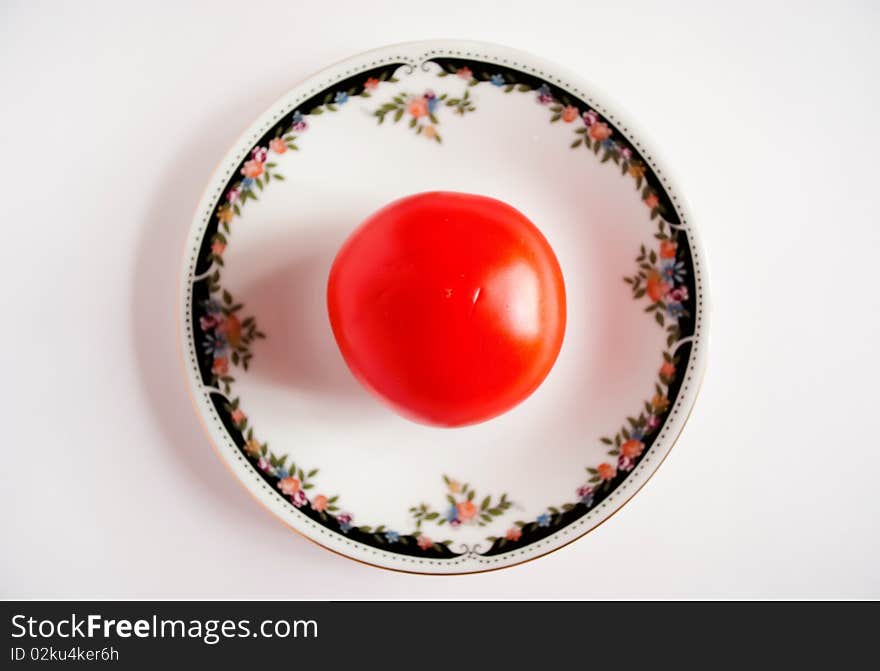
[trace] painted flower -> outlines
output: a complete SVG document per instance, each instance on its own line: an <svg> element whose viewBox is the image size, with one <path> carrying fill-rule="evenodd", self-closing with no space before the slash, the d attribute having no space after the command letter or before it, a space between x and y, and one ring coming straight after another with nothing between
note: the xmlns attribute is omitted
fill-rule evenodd
<svg viewBox="0 0 880 671"><path fill-rule="evenodd" d="M668 408L669 404L669 400L665 395L661 394L657 394L652 398L651 405L655 413L659 413L664 411Z"/></svg>
<svg viewBox="0 0 880 671"><path fill-rule="evenodd" d="M446 520L451 523L459 521L458 514L458 510L456 505L452 504L447 510L445 514Z"/></svg>
<svg viewBox="0 0 880 671"><path fill-rule="evenodd" d="M436 94L432 91L425 91L424 97L426 101L428 114L434 113L436 109L439 105L440 101Z"/></svg>
<svg viewBox="0 0 880 671"><path fill-rule="evenodd" d="M579 114L578 109L572 105L568 105L563 108L561 114L561 118L564 122L569 123L573 121L578 118Z"/></svg>
<svg viewBox="0 0 880 671"><path fill-rule="evenodd" d="M291 121L291 129L298 132L301 132L307 129L308 125L303 114L298 110L294 112Z"/></svg>
<svg viewBox="0 0 880 671"><path fill-rule="evenodd" d="M623 443L620 448L620 455L633 459L641 455L645 447L643 442L639 439L631 438Z"/></svg>
<svg viewBox="0 0 880 671"><path fill-rule="evenodd" d="M281 154L285 153L288 149L286 142L280 137L276 137L271 140L269 144L269 147L274 153Z"/></svg>
<svg viewBox="0 0 880 671"><path fill-rule="evenodd" d="M581 503L589 507L593 504L594 498L594 491L592 486L586 484L579 487L576 491L576 493Z"/></svg>
<svg viewBox="0 0 880 671"><path fill-rule="evenodd" d="M201 344L204 351L209 354L213 354L214 358L225 356L227 345L222 336L214 336L208 333Z"/></svg>
<svg viewBox="0 0 880 671"><path fill-rule="evenodd" d="M231 418L234 424L239 425L243 424L246 419L245 413L241 409L237 408L231 412Z"/></svg>
<svg viewBox="0 0 880 671"><path fill-rule="evenodd" d="M656 271L653 270L648 272L646 283L646 292L652 301L656 302L662 300L670 290L670 285L664 281L660 274Z"/></svg>
<svg viewBox="0 0 880 671"><path fill-rule="evenodd" d="M649 209L653 209L659 206L659 199L655 193L649 193L644 199L644 203Z"/></svg>
<svg viewBox="0 0 880 671"><path fill-rule="evenodd" d="M328 497L322 494L318 494L320 495L315 496L311 503L311 508L318 512L323 512L328 506Z"/></svg>
<svg viewBox="0 0 880 671"><path fill-rule="evenodd" d="M251 456L255 458L259 457L262 451L260 443L255 439L251 438L245 442L245 451Z"/></svg>
<svg viewBox="0 0 880 671"><path fill-rule="evenodd" d="M583 113L582 118L585 125L589 127L596 123L599 119L599 115L593 109L589 109Z"/></svg>
<svg viewBox="0 0 880 671"><path fill-rule="evenodd" d="M241 323L236 315L230 314L217 325L217 332L225 336L226 340L235 348L241 343Z"/></svg>
<svg viewBox="0 0 880 671"><path fill-rule="evenodd" d="M548 85L544 84L537 89L537 101L541 104L547 105L553 102L553 98L552 94Z"/></svg>
<svg viewBox="0 0 880 671"><path fill-rule="evenodd" d="M597 467L597 471L600 478L604 481L609 481L613 479L616 475L616 470L614 466L608 463L602 463Z"/></svg>
<svg viewBox="0 0 880 671"><path fill-rule="evenodd" d="M394 543L398 542L400 537L398 532L391 530L385 532L384 536L386 541L390 543Z"/></svg>
<svg viewBox="0 0 880 671"><path fill-rule="evenodd" d="M288 469L282 466L276 466L275 473L276 478L284 479L290 476Z"/></svg>
<svg viewBox="0 0 880 671"><path fill-rule="evenodd" d="M628 147L621 147L620 151L620 155L625 161L631 159L633 154L631 149Z"/></svg>
<svg viewBox="0 0 880 671"><path fill-rule="evenodd" d="M628 472L632 470L635 463L633 459L625 456L621 454L618 460L618 469L623 472Z"/></svg>
<svg viewBox="0 0 880 671"><path fill-rule="evenodd" d="M366 80L363 85L365 90L376 90L380 84L380 80L376 78L371 77Z"/></svg>
<svg viewBox="0 0 880 671"><path fill-rule="evenodd" d="M291 501L295 507L299 508L303 507L307 502L308 504L308 499L304 491L300 489L294 493L291 497Z"/></svg>
<svg viewBox="0 0 880 671"><path fill-rule="evenodd" d="M664 240L660 242L659 254L661 258L668 259L675 258L677 249L677 244L669 240Z"/></svg>
<svg viewBox="0 0 880 671"><path fill-rule="evenodd" d="M334 102L340 105L345 104L349 99L348 93L344 91L340 91L336 93L334 98Z"/></svg>
<svg viewBox="0 0 880 671"><path fill-rule="evenodd" d="M246 178L241 181L240 186L241 192L246 192L251 191L254 183L254 178Z"/></svg>
<svg viewBox="0 0 880 671"><path fill-rule="evenodd" d="M513 542L517 541L521 538L522 534L521 529L515 526L508 529L505 535L505 539Z"/></svg>
<svg viewBox="0 0 880 671"><path fill-rule="evenodd" d="M607 139L611 136L612 132L611 128L603 122L599 122L597 121L589 126L588 134L594 141L603 141Z"/></svg>
<svg viewBox="0 0 880 671"><path fill-rule="evenodd" d="M679 282L683 281L686 273L685 267L683 261L676 262L673 260L665 260L661 266L661 271L664 279L669 282L675 281Z"/></svg>
<svg viewBox="0 0 880 671"><path fill-rule="evenodd" d="M301 486L299 478L287 476L280 479L277 486L286 496L291 496L300 490Z"/></svg>
<svg viewBox="0 0 880 671"><path fill-rule="evenodd" d="M673 363L666 361L665 360L659 371L660 376L667 379L672 379L675 374L675 367Z"/></svg>
<svg viewBox="0 0 880 671"><path fill-rule="evenodd" d="M640 163L634 162L630 164L628 170L629 174L634 178L638 179L644 176L644 166Z"/></svg>
<svg viewBox="0 0 880 671"><path fill-rule="evenodd" d="M679 302L683 302L687 300L689 296L687 287L683 285L674 289L669 292L669 296L670 300Z"/></svg>
<svg viewBox="0 0 880 671"><path fill-rule="evenodd" d="M342 513L336 516L336 520L340 526L340 530L344 533L347 533L352 527L352 515L348 513Z"/></svg>
<svg viewBox="0 0 880 671"><path fill-rule="evenodd" d="M211 246L211 253L216 256L222 256L222 255L226 248L226 244L216 239Z"/></svg>
<svg viewBox="0 0 880 671"><path fill-rule="evenodd" d="M647 425L651 430L655 429L659 427L660 423L659 417L655 415L651 415L647 421Z"/></svg>
<svg viewBox="0 0 880 671"><path fill-rule="evenodd" d="M464 522L471 520L477 513L477 509L474 503L468 499L464 501L460 502L456 506L459 518Z"/></svg>
<svg viewBox="0 0 880 671"><path fill-rule="evenodd" d="M254 160L250 160L245 162L240 174L252 179L260 176L263 172L263 167L262 162Z"/></svg>
<svg viewBox="0 0 880 671"><path fill-rule="evenodd" d="M505 81L503 75L499 74L496 74L491 76L490 80L489 80L491 84L497 87L505 86Z"/></svg>
<svg viewBox="0 0 880 671"><path fill-rule="evenodd" d="M434 544L431 538L424 535L420 535L417 540L418 547L424 551L432 548Z"/></svg>
<svg viewBox="0 0 880 671"><path fill-rule="evenodd" d="M241 193L241 189L234 187L227 192L226 197L229 203L234 203L238 201L240 197Z"/></svg>
<svg viewBox="0 0 880 671"><path fill-rule="evenodd" d="M407 105L407 110L411 116L417 119L428 115L428 109L427 102L423 96L415 97L410 100Z"/></svg>
<svg viewBox="0 0 880 671"><path fill-rule="evenodd" d="M537 523L539 527L548 527L550 523L550 515L546 513L541 513L536 519Z"/></svg>
<svg viewBox="0 0 880 671"><path fill-rule="evenodd" d="M228 361L225 357L218 357L213 360L212 369L212 374L219 376L223 376L227 375L229 370Z"/></svg>
<svg viewBox="0 0 880 671"><path fill-rule="evenodd" d="M267 160L268 154L268 150L264 147L258 147L260 146L254 148L251 152L251 158L255 161L259 163L263 163Z"/></svg>
<svg viewBox="0 0 880 671"><path fill-rule="evenodd" d="M228 223L232 220L234 212L228 204L224 204L217 209L217 217L220 222L224 223Z"/></svg>
<svg viewBox="0 0 880 671"><path fill-rule="evenodd" d="M200 317L200 328L204 331L208 331L212 329L216 326L219 321L218 316L214 314L208 314L208 315Z"/></svg>
<svg viewBox="0 0 880 671"><path fill-rule="evenodd" d="M616 148L616 142L611 139L607 139L601 142L601 146L607 151L614 151Z"/></svg>
<svg viewBox="0 0 880 671"><path fill-rule="evenodd" d="M435 127L429 124L424 127L422 135L428 139L435 139L437 136L437 132Z"/></svg>
<svg viewBox="0 0 880 671"><path fill-rule="evenodd" d="M666 304L666 311L669 316L676 319L682 316L685 312L684 307L680 302L670 302Z"/></svg>
<svg viewBox="0 0 880 671"><path fill-rule="evenodd" d="M470 80L473 78L473 74L471 70L466 66L465 66L458 69L455 74L462 79L466 80Z"/></svg>
<svg viewBox="0 0 880 671"><path fill-rule="evenodd" d="M272 473L273 467L269 461L264 457L260 457L257 465L260 470L267 473Z"/></svg>
<svg viewBox="0 0 880 671"><path fill-rule="evenodd" d="M449 490L453 493L457 493L461 491L461 483L455 480L449 479L448 486Z"/></svg>

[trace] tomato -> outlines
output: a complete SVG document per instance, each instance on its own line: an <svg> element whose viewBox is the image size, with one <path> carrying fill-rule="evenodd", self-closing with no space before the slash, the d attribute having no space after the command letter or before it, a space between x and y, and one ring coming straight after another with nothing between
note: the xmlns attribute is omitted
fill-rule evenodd
<svg viewBox="0 0 880 671"><path fill-rule="evenodd" d="M505 203L487 197L451 192L428 192L397 200L369 217L344 243L331 266L327 290L328 311L333 333L345 361L357 379L405 417L428 424L451 427L479 422L503 413L528 397L543 381L558 356L564 333L566 316L564 283L556 257L545 238L523 214Z"/></svg>

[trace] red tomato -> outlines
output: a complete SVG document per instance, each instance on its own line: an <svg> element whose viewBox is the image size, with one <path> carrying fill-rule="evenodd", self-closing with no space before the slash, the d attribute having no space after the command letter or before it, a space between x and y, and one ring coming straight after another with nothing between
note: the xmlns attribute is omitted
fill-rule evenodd
<svg viewBox="0 0 880 671"><path fill-rule="evenodd" d="M343 357L358 380L402 414L423 423L453 427L479 422L503 413L529 396L543 381L555 361L563 339L566 315L563 278L553 251L538 229L522 214L505 203L487 197L449 192L428 192L400 199L372 215L347 239L334 260L328 280L328 309L333 332Z"/></svg>

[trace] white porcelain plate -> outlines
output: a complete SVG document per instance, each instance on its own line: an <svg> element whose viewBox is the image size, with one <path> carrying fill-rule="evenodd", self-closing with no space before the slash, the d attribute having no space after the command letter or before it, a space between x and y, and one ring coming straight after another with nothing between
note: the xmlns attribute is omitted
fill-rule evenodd
<svg viewBox="0 0 880 671"><path fill-rule="evenodd" d="M251 126L214 173L193 222L183 269L180 330L185 367L195 404L217 451L256 499L295 530L328 549L376 566L423 573L475 572L513 565L549 552L585 534L619 509L657 469L679 434L694 401L705 360L706 301L703 256L683 204L640 137L582 80L534 57L495 45L442 41L400 45L369 52L329 68L290 91ZM463 191L496 197L519 209L539 227L556 252L567 285L568 325L560 356L541 388L515 409L484 424L458 429L430 428L399 417L359 386L347 369L333 339L325 307L326 280L332 259L343 240L365 217L393 199L427 190Z"/></svg>

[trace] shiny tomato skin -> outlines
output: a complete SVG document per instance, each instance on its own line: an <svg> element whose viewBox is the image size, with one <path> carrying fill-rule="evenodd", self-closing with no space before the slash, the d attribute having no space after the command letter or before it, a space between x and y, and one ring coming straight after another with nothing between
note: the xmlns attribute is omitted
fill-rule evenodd
<svg viewBox="0 0 880 671"><path fill-rule="evenodd" d="M507 204L489 197L450 192L427 192L397 200L369 217L344 243L332 265L326 290L331 327L344 360L359 381L406 417L427 424L450 427L478 423L505 412L529 396L545 378L557 358L564 335L566 316L564 281L557 260L545 238L525 216Z"/></svg>

